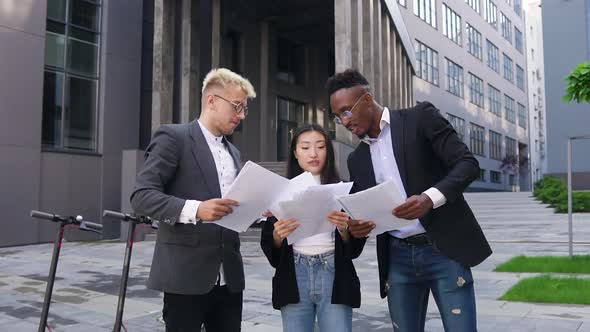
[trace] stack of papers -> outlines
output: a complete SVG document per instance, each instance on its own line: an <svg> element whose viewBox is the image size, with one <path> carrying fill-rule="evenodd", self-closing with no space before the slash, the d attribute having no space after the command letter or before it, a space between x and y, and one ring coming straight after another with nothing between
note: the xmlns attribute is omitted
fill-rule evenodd
<svg viewBox="0 0 590 332"><path fill-rule="evenodd" d="M318 185L310 172L305 172L293 179L289 180L262 167L249 160L242 169L223 198L232 199L240 203L239 207L233 207L233 212L215 223L221 226L239 232L245 232L253 222L261 217L264 211L269 210L279 219L285 220L293 217L300 225L288 238L289 244L310 236L333 231L335 226L325 219L330 212L344 209L352 219L370 221L375 222L376 228L368 235L373 236L412 224L415 221L396 218L391 211L405 201L398 188L393 181L389 181L364 191L348 195L352 187L352 183L342 183L323 185Z"/></svg>
<svg viewBox="0 0 590 332"><path fill-rule="evenodd" d="M338 197L338 201L351 218L357 220L361 220L374 222L376 226L368 236L374 236L389 231L398 229L413 223L415 221L397 218L392 214L392 210L396 207L402 204L405 200L400 193L400 191L393 181L388 181L381 184L363 191L349 195Z"/></svg>

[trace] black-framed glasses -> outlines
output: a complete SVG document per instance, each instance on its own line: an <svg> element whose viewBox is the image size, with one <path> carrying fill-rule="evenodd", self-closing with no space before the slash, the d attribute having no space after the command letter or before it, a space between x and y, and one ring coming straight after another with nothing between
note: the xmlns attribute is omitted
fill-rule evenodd
<svg viewBox="0 0 590 332"><path fill-rule="evenodd" d="M365 92L359 96L356 101L350 109L342 112L334 117L333 121L337 124L342 124L344 119L348 120L352 117L352 113L355 108L359 103L363 96L364 96L370 92Z"/></svg>
<svg viewBox="0 0 590 332"><path fill-rule="evenodd" d="M233 106L234 110L237 114L241 114L243 111L243 113L245 117L248 113L248 107L243 104L239 102L234 102L227 99L219 95L215 94L212 95L216 97L217 97L229 103Z"/></svg>

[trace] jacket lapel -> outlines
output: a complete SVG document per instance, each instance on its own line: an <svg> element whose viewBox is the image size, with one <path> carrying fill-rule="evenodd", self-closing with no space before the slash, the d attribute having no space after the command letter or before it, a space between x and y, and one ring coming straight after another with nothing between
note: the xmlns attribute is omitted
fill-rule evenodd
<svg viewBox="0 0 590 332"><path fill-rule="evenodd" d="M396 161L402 182L407 193L408 191L407 180L407 176L405 164L405 144L404 123L404 119L402 115L401 110L393 111L390 110L390 127L392 142L393 150Z"/></svg>
<svg viewBox="0 0 590 332"><path fill-rule="evenodd" d="M238 174L241 169L242 167L242 162L239 151L238 151L236 147L224 137L224 139L223 140L234 162L234 163Z"/></svg>
<svg viewBox="0 0 590 332"><path fill-rule="evenodd" d="M358 158L356 158L360 172L360 174L367 174L367 183L360 184L363 190L376 186L376 180L370 152L370 148L368 144L361 142L358 148Z"/></svg>
<svg viewBox="0 0 590 332"><path fill-rule="evenodd" d="M204 135L197 121L195 120L190 123L190 135L192 140L191 145L191 151L197 164L202 171L204 176L204 179L211 193L216 197L221 197L220 185L214 159Z"/></svg>

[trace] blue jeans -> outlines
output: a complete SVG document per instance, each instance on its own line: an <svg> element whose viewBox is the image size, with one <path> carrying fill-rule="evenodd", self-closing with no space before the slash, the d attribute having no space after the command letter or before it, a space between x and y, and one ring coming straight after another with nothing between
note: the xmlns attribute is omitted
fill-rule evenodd
<svg viewBox="0 0 590 332"><path fill-rule="evenodd" d="M334 252L311 256L294 253L294 258L296 277L299 296L299 303L286 305L281 308L283 332L314 332L316 314L320 331L324 332L335 331L344 332L352 330L352 306L331 303L332 292L334 277Z"/></svg>
<svg viewBox="0 0 590 332"><path fill-rule="evenodd" d="M422 245L418 246L410 245L393 237L390 240L390 251L388 279L386 284L389 310L395 332L415 332L424 331L424 327L429 295L431 291L439 309L445 331L456 332L477 332L476 315L476 308L473 281L471 270L440 253L435 245Z"/></svg>

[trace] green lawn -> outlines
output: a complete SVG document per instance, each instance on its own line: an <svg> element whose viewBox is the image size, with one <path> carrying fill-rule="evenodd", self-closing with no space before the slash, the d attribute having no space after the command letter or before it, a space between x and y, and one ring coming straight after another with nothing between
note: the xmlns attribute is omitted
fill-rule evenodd
<svg viewBox="0 0 590 332"><path fill-rule="evenodd" d="M528 302L551 303L579 304L590 305L590 279L566 278L559 278L545 275L536 277L528 278L522 280L508 290L499 300Z"/></svg>
<svg viewBox="0 0 590 332"><path fill-rule="evenodd" d="M569 257L553 256L543 256L535 257L517 256L502 264L496 267L495 272L526 272L549 273L577 273L590 274L590 255L586 255L584 256L574 256L572 261Z"/></svg>

